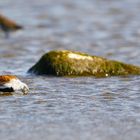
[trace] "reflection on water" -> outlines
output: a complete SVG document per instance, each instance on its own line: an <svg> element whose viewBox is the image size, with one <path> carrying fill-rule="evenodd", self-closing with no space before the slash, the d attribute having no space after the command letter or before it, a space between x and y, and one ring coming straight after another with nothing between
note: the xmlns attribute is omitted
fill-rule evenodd
<svg viewBox="0 0 140 140"><path fill-rule="evenodd" d="M85 139L89 140L93 139L98 140L102 139L109 140L126 140L130 139L136 140L140 138L140 112L139 94L140 88L140 80L139 76L103 78L86 77L78 78L63 78L35 76L26 74L26 72L40 57L45 52L54 49L68 49L86 52L94 55L98 55L130 63L139 65L140 55L140 49L139 51L140 41L139 39L140 35L140 26L139 22L140 20L139 9L140 1L136 0L115 1L111 0L78 0L74 1L68 0L42 0L38 1L34 0L13 0L6 0L4 1L0 1L1 11L4 15L8 16L24 26L25 28L23 31L12 33L10 39L4 39L2 32L0 34L0 65L1 63L0 72L2 74L17 74L23 81L29 85L30 89L30 94L25 96L18 95L8 96L0 96L0 135L1 139L12 140L18 139L23 140L33 139L54 140L60 139L69 140Z"/></svg>

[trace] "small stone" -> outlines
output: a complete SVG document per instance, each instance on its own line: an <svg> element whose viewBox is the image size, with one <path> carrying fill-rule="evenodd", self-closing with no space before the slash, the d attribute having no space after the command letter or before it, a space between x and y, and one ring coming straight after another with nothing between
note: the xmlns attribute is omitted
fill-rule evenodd
<svg viewBox="0 0 140 140"><path fill-rule="evenodd" d="M13 21L0 14L0 27L3 32L4 32L6 37L9 37L9 32L18 30L24 28L20 25L19 25Z"/></svg>

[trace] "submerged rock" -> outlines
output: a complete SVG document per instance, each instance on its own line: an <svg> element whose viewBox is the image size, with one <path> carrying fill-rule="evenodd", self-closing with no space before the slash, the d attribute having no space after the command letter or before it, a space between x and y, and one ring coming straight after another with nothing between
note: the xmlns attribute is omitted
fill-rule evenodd
<svg viewBox="0 0 140 140"><path fill-rule="evenodd" d="M9 36L9 32L18 30L24 28L20 25L19 25L13 21L0 14L0 25L1 31L2 29L5 33L5 36L8 37Z"/></svg>
<svg viewBox="0 0 140 140"><path fill-rule="evenodd" d="M121 62L110 60L108 60L104 58L96 56L91 56L87 54L83 53L70 51L64 50L60 51L51 51L43 55L39 61L32 67L27 71L38 75L42 75L47 74L45 75L64 76L90 76L103 77L110 76L129 75L139 75L140 73L140 67L123 63Z"/></svg>

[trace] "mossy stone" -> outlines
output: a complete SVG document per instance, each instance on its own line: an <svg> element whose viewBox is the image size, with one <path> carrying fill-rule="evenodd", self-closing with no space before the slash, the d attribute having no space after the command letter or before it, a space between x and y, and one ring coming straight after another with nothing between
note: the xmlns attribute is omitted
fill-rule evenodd
<svg viewBox="0 0 140 140"><path fill-rule="evenodd" d="M96 56L91 56L87 54L83 53L70 51L66 50L61 50L63 51L51 51L43 55L39 61L27 71L38 75L45 75L64 76L87 76L104 77L108 76L133 75L139 75L140 73L140 67L116 61L110 60L108 60L104 58Z"/></svg>

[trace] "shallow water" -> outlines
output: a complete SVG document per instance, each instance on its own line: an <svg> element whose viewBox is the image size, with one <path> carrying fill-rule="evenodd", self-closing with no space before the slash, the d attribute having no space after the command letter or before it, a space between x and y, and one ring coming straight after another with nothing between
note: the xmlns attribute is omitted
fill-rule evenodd
<svg viewBox="0 0 140 140"><path fill-rule="evenodd" d="M85 52L94 55L99 55L111 59L118 60L132 64L139 65L140 55L140 22L140 16L139 12L140 4L140 0L126 0L122 1L106 0L47 0L5 0L0 2L1 13L16 21L26 27L23 31L12 33L9 39L4 39L4 34L0 31L0 74L6 74L8 73L17 75L30 86L30 94L25 96L20 95L6 96L0 96L0 139L13 140L17 139L24 140L34 139L49 140L101 140L140 140L140 98L139 94L140 88L140 76L120 77L99 78L89 77L75 78L47 77L28 75L26 72L44 53L54 49L67 49Z"/></svg>

